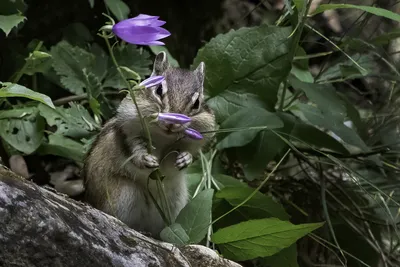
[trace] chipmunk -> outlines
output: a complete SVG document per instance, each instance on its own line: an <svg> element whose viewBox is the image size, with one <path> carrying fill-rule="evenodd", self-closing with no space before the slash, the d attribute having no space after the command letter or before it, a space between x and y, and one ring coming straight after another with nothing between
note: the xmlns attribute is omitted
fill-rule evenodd
<svg viewBox="0 0 400 267"><path fill-rule="evenodd" d="M184 134L184 130L189 126L198 131L214 131L216 124L214 114L204 101L203 90L205 64L201 62L197 68L193 71L173 67L169 65L165 52L160 52L155 59L151 76L163 75L165 79L160 85L137 91L136 98L140 111L144 117L160 112L180 113L191 117L191 122L183 125L179 124L171 124L161 121L147 124L152 139L153 153L147 154L147 142L139 119L137 110L129 94L123 99L118 108L115 116L106 123L97 137L87 155L83 169L86 201L94 207L114 216L135 230L148 233L157 237L165 225L149 194L149 190L160 205L161 198L155 182L147 177L158 167L164 177L163 184L173 221L189 199L185 177L185 168L192 163L193 157L205 145L212 139L213 134L204 134L202 140L194 140Z"/></svg>

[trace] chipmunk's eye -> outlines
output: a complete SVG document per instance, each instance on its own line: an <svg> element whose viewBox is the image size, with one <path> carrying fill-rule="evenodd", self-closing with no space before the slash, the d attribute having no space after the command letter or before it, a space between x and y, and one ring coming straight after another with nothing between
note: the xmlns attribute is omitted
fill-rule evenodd
<svg viewBox="0 0 400 267"><path fill-rule="evenodd" d="M197 99L193 105L192 109L198 109L200 104L199 99Z"/></svg>
<svg viewBox="0 0 400 267"><path fill-rule="evenodd" d="M160 85L159 84L156 90L156 95L157 93L160 97L161 99L162 97L162 86Z"/></svg>

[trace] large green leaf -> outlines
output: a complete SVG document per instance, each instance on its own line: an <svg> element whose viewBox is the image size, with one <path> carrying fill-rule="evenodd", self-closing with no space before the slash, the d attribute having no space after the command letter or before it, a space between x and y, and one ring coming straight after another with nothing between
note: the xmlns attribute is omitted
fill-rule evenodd
<svg viewBox="0 0 400 267"><path fill-rule="evenodd" d="M297 251L296 244L294 244L289 247L283 249L277 253L271 256L263 258L257 261L261 266L278 267L299 267L297 260Z"/></svg>
<svg viewBox="0 0 400 267"><path fill-rule="evenodd" d="M262 129L254 129L248 130L249 127L259 127L264 126L269 128L267 129L274 129L283 127L284 125L280 118L275 114L267 111L265 109L254 107L242 109L235 113L226 120L221 124L221 129L237 128L241 128L244 130L237 131L230 133L219 142L217 146L218 149L222 149L232 147L239 147L247 144L252 141L255 137Z"/></svg>
<svg viewBox="0 0 400 267"><path fill-rule="evenodd" d="M53 58L53 67L58 75L61 76L61 82L64 87L72 93L79 94L83 94L85 89L88 85L86 84L87 80L87 75L95 65L95 57L94 55L79 47L74 47L65 41L61 41L56 45L51 48L51 54Z"/></svg>
<svg viewBox="0 0 400 267"><path fill-rule="evenodd" d="M100 126L94 120L86 109L82 106L78 104L72 103L70 108L56 107L56 109L51 109L44 105L40 104L39 107L40 114L44 117L49 125L58 127L54 133L58 134L76 138L88 137L94 134L99 130Z"/></svg>
<svg viewBox="0 0 400 267"><path fill-rule="evenodd" d="M9 15L3 16L5 15L0 15L0 28L8 37L8 35L13 28L17 26L27 18L18 14L12 14L14 15Z"/></svg>
<svg viewBox="0 0 400 267"><path fill-rule="evenodd" d="M220 94L208 100L207 104L211 107L215 114L217 122L221 123L227 119L231 115L243 108L252 107L266 108L266 105L259 99L257 95L250 93L242 93L226 90Z"/></svg>
<svg viewBox="0 0 400 267"><path fill-rule="evenodd" d="M221 34L214 38L202 48L199 51L192 66L194 69L201 61L205 61L206 69L205 88L208 94L212 97L216 96L226 90L238 92L251 92L260 96L267 104L271 111L274 107L276 102L279 85L289 72L291 63L288 58L290 27L277 27L266 25L249 28L242 28L236 31L232 30L225 34Z"/></svg>
<svg viewBox="0 0 400 267"><path fill-rule="evenodd" d="M48 138L48 142L42 144L37 151L39 154L46 155L55 155L71 159L80 163L82 163L84 158L85 152L83 144L61 135L57 134L51 134Z"/></svg>
<svg viewBox="0 0 400 267"><path fill-rule="evenodd" d="M276 202L270 197L263 194L258 191L253 197L242 205L243 209L251 210L255 213L262 217L273 217L278 218L282 220L288 220L289 217L282 205ZM218 198L222 198L226 200L233 206L237 206L247 198L255 189L247 187L227 187L217 192L215 195Z"/></svg>
<svg viewBox="0 0 400 267"><path fill-rule="evenodd" d="M190 238L190 243L199 243L205 236L208 230L208 225L210 224L211 216L212 199L213 195L213 189L206 189L201 192L186 205L181 211L177 217L175 222L180 224Z"/></svg>
<svg viewBox="0 0 400 267"><path fill-rule="evenodd" d="M33 100L38 101L52 108L55 108L53 103L51 99L47 96L43 94L33 91L21 85L7 82L0 82L1 87L0 90L0 98L5 97L21 97L28 98Z"/></svg>
<svg viewBox="0 0 400 267"><path fill-rule="evenodd" d="M266 219L252 220L244 222L224 228L220 229L214 234L212 236L212 241L217 244L223 255L228 258L239 261L248 260L260 257L270 256L295 243L300 238L323 225L323 223L318 223L294 225L287 221L282 221L275 218L268 218Z"/></svg>
<svg viewBox="0 0 400 267"><path fill-rule="evenodd" d="M45 124L43 118L39 116L38 108L33 107L28 107L24 108L1 111L0 115L0 136L9 144L16 149L27 154L31 154L39 147L42 142L44 134L44 130Z"/></svg>
<svg viewBox="0 0 400 267"><path fill-rule="evenodd" d="M400 15L386 9L368 6L357 5L345 4L322 4L310 15L314 15L323 12L327 10L340 9L358 9L375 15L383 17L400 22Z"/></svg>
<svg viewBox="0 0 400 267"><path fill-rule="evenodd" d="M104 0L105 3L110 10L119 21L126 19L127 19L130 12L128 5L121 0Z"/></svg>

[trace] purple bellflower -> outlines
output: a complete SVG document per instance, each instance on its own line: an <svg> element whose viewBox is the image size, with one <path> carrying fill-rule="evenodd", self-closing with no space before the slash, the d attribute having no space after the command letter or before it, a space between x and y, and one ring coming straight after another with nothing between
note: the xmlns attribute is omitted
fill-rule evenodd
<svg viewBox="0 0 400 267"><path fill-rule="evenodd" d="M189 137L193 139L199 140L203 139L203 136L197 131L191 128L187 128L185 131L185 134Z"/></svg>
<svg viewBox="0 0 400 267"><path fill-rule="evenodd" d="M128 43L140 45L164 45L164 43L158 40L171 36L170 32L160 26L164 25L167 22L158 20L159 16L153 16L141 14L133 18L124 20L123 20L114 25L112 29L113 33L123 40Z"/></svg>
<svg viewBox="0 0 400 267"><path fill-rule="evenodd" d="M177 113L159 113L157 118L158 118L159 121L163 121L168 123L177 124L183 124L191 121L191 118L185 115Z"/></svg>
<svg viewBox="0 0 400 267"><path fill-rule="evenodd" d="M141 86L147 87L146 88L155 86L159 84L166 79L165 78L164 76L153 76L146 79L139 84Z"/></svg>

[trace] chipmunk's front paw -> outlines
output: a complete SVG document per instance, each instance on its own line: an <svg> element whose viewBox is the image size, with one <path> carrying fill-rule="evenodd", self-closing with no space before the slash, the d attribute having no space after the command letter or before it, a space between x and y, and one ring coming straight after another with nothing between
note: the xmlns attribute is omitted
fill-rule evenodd
<svg viewBox="0 0 400 267"><path fill-rule="evenodd" d="M143 162L144 166L148 167L149 168L155 168L159 167L159 165L157 157L154 157L156 156L149 154L147 154L143 156Z"/></svg>
<svg viewBox="0 0 400 267"><path fill-rule="evenodd" d="M179 169L181 170L181 169L185 168L191 164L193 160L192 154L188 152L181 152L177 157L175 166Z"/></svg>

